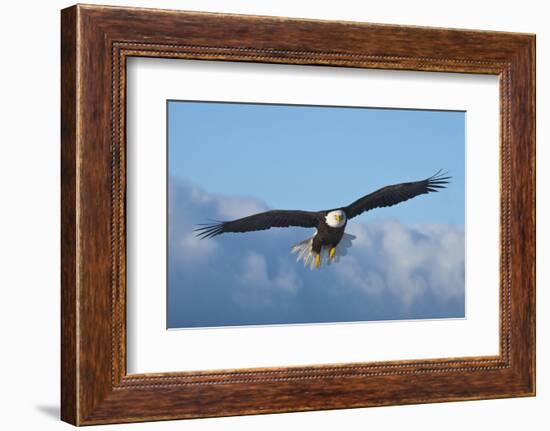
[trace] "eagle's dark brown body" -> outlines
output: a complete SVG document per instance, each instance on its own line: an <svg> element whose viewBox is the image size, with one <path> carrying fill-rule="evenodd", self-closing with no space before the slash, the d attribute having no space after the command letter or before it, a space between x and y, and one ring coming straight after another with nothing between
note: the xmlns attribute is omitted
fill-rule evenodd
<svg viewBox="0 0 550 431"><path fill-rule="evenodd" d="M323 247L336 247L342 238L346 227L347 223L340 227L336 228L330 227L323 219L323 222L320 222L317 228L317 233L313 239L312 244L312 251L316 253L316 254L320 254Z"/></svg>

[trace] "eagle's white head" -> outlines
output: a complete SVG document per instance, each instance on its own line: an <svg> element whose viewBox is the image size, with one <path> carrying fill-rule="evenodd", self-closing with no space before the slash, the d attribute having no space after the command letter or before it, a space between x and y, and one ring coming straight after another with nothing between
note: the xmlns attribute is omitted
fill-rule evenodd
<svg viewBox="0 0 550 431"><path fill-rule="evenodd" d="M330 227L335 228L339 228L343 227L346 223L346 215L344 211L340 210L333 210L335 211L330 211L326 216L325 218L326 222Z"/></svg>

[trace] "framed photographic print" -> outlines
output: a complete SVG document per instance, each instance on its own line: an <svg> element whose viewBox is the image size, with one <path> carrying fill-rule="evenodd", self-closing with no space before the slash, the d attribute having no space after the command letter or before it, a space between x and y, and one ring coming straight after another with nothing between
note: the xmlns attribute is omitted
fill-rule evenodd
<svg viewBox="0 0 550 431"><path fill-rule="evenodd" d="M534 35L524 34L81 5L62 10L62 420L81 425L527 396L535 395L535 236Z"/></svg>

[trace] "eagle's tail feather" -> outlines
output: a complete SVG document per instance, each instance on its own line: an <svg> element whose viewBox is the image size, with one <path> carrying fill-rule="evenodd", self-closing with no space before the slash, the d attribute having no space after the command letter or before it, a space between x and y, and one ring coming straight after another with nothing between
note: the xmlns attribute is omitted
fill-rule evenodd
<svg viewBox="0 0 550 431"><path fill-rule="evenodd" d="M295 244L291 247L291 253L297 253L297 257L296 262L303 260L305 266L310 266L310 268L314 268L314 259L315 255L312 251L312 242L315 235Z"/></svg>
<svg viewBox="0 0 550 431"><path fill-rule="evenodd" d="M316 255L312 250L312 243L315 236L314 235L296 244L292 245L291 249L291 253L296 253L297 255L296 262L303 260L305 267L309 266L311 270L315 268L315 259ZM326 257L327 264L329 265L333 262L338 262L342 256L346 256L347 250L351 247L353 239L357 238L353 235L344 233L343 237L336 247L335 255L332 261L329 257L329 247L323 247L321 251L321 257Z"/></svg>

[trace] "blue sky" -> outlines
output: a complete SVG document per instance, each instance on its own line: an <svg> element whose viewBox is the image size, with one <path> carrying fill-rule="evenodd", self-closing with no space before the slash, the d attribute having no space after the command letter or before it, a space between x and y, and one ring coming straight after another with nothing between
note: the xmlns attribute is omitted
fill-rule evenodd
<svg viewBox="0 0 550 431"><path fill-rule="evenodd" d="M465 112L193 102L169 101L168 106L168 323L169 328L220 326L464 317L464 150ZM368 212L348 223L347 231L357 236L349 254L337 264L314 271L304 268L289 252L290 245L314 234L310 229L292 228L242 234L229 234L203 241L197 240L192 233L193 225L212 219L233 219L272 208L317 210L346 205L361 196L389 184L426 178L442 167L453 176L452 185L441 193L421 196L393 207Z"/></svg>
<svg viewBox="0 0 550 431"><path fill-rule="evenodd" d="M389 184L426 178L441 168L449 171L453 178L452 189L435 199L421 199L362 215L363 219L393 217L407 223L444 223L464 226L464 164L465 112L273 105L181 102L169 102L169 174L174 177L193 181L209 192L232 196L248 196L263 199L271 208L317 210L347 205L363 195Z"/></svg>

